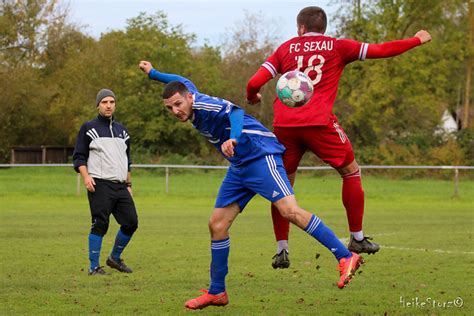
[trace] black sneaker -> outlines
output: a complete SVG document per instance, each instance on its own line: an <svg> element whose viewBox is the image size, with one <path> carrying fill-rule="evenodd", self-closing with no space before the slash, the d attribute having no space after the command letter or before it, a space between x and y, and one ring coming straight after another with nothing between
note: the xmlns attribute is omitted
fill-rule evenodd
<svg viewBox="0 0 474 316"><path fill-rule="evenodd" d="M121 272L127 273L131 273L133 272L131 268L130 268L124 263L123 259L120 259L120 262L118 262L111 257L112 256L109 256L106 261L106 264L110 267L116 269Z"/></svg>
<svg viewBox="0 0 474 316"><path fill-rule="evenodd" d="M89 269L88 275L92 275L90 276L97 275L110 275L100 266L98 266L93 269Z"/></svg>
<svg viewBox="0 0 474 316"><path fill-rule="evenodd" d="M350 240L348 245L348 249L352 252L359 253L357 254L362 253L373 254L379 251L380 247L377 243L372 242L368 241L373 239L372 238L367 236L361 241L357 241L351 234Z"/></svg>
<svg viewBox="0 0 474 316"><path fill-rule="evenodd" d="M285 249L284 248L281 252L273 256L273 258L272 267L275 269L279 269L277 268L284 269L289 268L290 264L289 255L288 251Z"/></svg>

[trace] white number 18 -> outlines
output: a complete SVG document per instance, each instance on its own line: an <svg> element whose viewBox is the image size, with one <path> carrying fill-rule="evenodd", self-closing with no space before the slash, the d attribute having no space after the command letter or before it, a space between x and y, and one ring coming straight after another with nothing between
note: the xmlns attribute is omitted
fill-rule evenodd
<svg viewBox="0 0 474 316"><path fill-rule="evenodd" d="M308 66L303 70L303 62L304 56L299 55L294 58L297 60L297 70L304 72L304 73L309 76L310 71L316 71L317 75L315 79L311 81L315 86L321 79L322 75L322 71L321 69L324 64L325 60L323 56L319 55L314 55L309 58L308 62ZM320 62L316 65L314 65L314 64L317 58Z"/></svg>

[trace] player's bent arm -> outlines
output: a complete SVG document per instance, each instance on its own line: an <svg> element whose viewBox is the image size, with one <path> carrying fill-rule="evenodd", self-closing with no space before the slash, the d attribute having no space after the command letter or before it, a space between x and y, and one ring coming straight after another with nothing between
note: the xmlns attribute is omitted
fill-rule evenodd
<svg viewBox="0 0 474 316"><path fill-rule="evenodd" d="M230 128L231 128L230 133L229 139L221 145L221 150L223 154L227 157L232 157L234 154L234 147L237 145L243 129L244 113L245 113L243 109L234 106L229 114Z"/></svg>
<svg viewBox="0 0 474 316"><path fill-rule="evenodd" d="M413 48L422 44L422 40L416 36L409 39L391 41L380 44L369 44L368 47L367 54L366 58L382 58L393 57L401 54Z"/></svg>
<svg viewBox="0 0 474 316"><path fill-rule="evenodd" d="M243 129L244 115L244 110L240 108L234 107L230 113L229 115L229 119L231 127L230 134L230 139L234 139L238 142L239 139L241 135Z"/></svg>
<svg viewBox="0 0 474 316"><path fill-rule="evenodd" d="M248 82L246 90L247 94L247 99L251 104L254 100L258 99L259 102L258 94L262 86L264 85L273 78L272 74L266 68L262 66L258 70L251 78Z"/></svg>

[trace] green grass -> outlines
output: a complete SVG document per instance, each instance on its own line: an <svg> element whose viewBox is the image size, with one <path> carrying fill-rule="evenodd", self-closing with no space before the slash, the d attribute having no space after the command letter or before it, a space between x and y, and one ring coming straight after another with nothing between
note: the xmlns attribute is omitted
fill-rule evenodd
<svg viewBox="0 0 474 316"><path fill-rule="evenodd" d="M114 272L108 277L87 277L87 239L90 222L88 204L84 189L76 196L76 176L70 168L19 168L0 170L0 233L2 244L0 248L0 275L2 283L0 314L126 314L173 315L185 313L183 303L208 285L210 255L207 222L224 171L171 172L170 193L166 194L163 171L134 170L134 195L139 215L139 229L123 256L135 272L129 275ZM362 271L346 289L340 291L335 284L337 280L336 262L330 253L293 225L290 240L291 268L286 270L273 270L270 265L276 246L274 240L268 202L256 197L237 219L231 230L231 250L227 283L231 303L224 308L211 307L195 313L240 315L367 314L451 314L468 315L474 313L473 283L474 253L473 241L474 223L474 182L466 180L460 181L459 198L452 198L453 185L451 181L425 179L413 180L397 180L368 176L363 179L366 196L365 231L385 247L375 256L368 256ZM301 206L317 214L341 237L347 237L347 224L340 198L340 179L331 172L301 174L297 179L296 192ZM450 302L459 296L464 302L463 307L403 307L400 298L407 302L435 300L441 304ZM111 226L104 240L101 262L109 254L118 226L111 217Z"/></svg>

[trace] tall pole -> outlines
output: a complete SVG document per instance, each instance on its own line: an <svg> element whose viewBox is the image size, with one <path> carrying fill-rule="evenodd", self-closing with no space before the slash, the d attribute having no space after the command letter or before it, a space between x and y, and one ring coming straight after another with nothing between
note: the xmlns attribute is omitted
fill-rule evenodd
<svg viewBox="0 0 474 316"><path fill-rule="evenodd" d="M166 167L165 170L165 192L168 193L169 193L169 167Z"/></svg>

